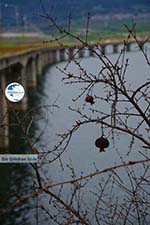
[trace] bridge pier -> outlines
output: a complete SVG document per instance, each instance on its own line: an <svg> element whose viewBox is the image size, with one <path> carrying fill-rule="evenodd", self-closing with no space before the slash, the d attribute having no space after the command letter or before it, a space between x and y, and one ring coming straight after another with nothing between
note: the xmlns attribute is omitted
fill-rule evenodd
<svg viewBox="0 0 150 225"><path fill-rule="evenodd" d="M81 48L77 51L80 51L78 52L79 58L83 58L84 56L84 50L85 49Z"/></svg>
<svg viewBox="0 0 150 225"><path fill-rule="evenodd" d="M105 55L106 51L106 45L102 45L100 46L101 48L101 54L104 55Z"/></svg>
<svg viewBox="0 0 150 225"><path fill-rule="evenodd" d="M127 43L126 46L126 51L129 52L130 52L131 43Z"/></svg>
<svg viewBox="0 0 150 225"><path fill-rule="evenodd" d="M68 55L69 53L69 60L72 60L74 57L74 48L69 47L68 50L69 50Z"/></svg>
<svg viewBox="0 0 150 225"><path fill-rule="evenodd" d="M36 73L38 77L40 77L42 73L43 66L43 62L42 59L39 54L38 54L35 59L36 69Z"/></svg>
<svg viewBox="0 0 150 225"><path fill-rule="evenodd" d="M57 62L57 50L51 50L49 54L49 63L51 63L52 64Z"/></svg>
<svg viewBox="0 0 150 225"><path fill-rule="evenodd" d="M94 50L94 46L89 46L89 56L94 56L95 55L93 51Z"/></svg>
<svg viewBox="0 0 150 225"><path fill-rule="evenodd" d="M118 53L118 44L113 44L113 53Z"/></svg>
<svg viewBox="0 0 150 225"><path fill-rule="evenodd" d="M44 66L49 64L50 62L50 57L49 52L45 52L44 57L45 60L43 66L44 64ZM57 61L57 57L56 55L56 59Z"/></svg>
<svg viewBox="0 0 150 225"><path fill-rule="evenodd" d="M37 81L36 66L36 62L33 58L29 58L28 62L27 63L25 68L26 68L25 74L26 76L27 86L30 87L36 87Z"/></svg>
<svg viewBox="0 0 150 225"><path fill-rule="evenodd" d="M63 49L59 49L59 60L61 61L65 61L65 48L61 48Z"/></svg>
<svg viewBox="0 0 150 225"><path fill-rule="evenodd" d="M8 148L9 144L9 130L8 123L9 125L8 116L8 110L7 99L6 101L4 90L5 92L6 82L5 75L3 71L1 71L0 74L0 108L1 106L0 113L0 152L4 152L4 149Z"/></svg>
<svg viewBox="0 0 150 225"><path fill-rule="evenodd" d="M19 83L22 85L25 91L25 93L24 98L21 100L22 101L14 104L15 109L22 110L26 110L27 108L27 100L28 102L27 95L27 87L26 72L26 68L24 67L22 67L21 72L21 79Z"/></svg>
<svg viewBox="0 0 150 225"><path fill-rule="evenodd" d="M42 67L48 64L50 60L50 53L46 51L45 51L42 56L42 58L40 58ZM39 62L38 63L40 66Z"/></svg>

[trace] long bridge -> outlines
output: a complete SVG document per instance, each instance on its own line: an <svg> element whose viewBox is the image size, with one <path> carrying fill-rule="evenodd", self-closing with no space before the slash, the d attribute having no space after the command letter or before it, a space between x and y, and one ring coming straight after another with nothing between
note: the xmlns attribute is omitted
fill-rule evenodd
<svg viewBox="0 0 150 225"><path fill-rule="evenodd" d="M63 61L70 61L74 58L80 58L85 57L85 51L87 56L93 56L93 49L98 50L103 54L108 54L108 48L111 48L111 53L116 53L120 52L121 46L123 47L123 43L119 42L106 42L100 45L91 44L87 46L79 45L74 46L69 46L43 47L35 49L29 49L29 50L0 58L0 148L7 148L9 145L9 118L8 113L10 109L9 104L10 104L6 99L4 93L5 88L9 83L13 82L17 82L21 83L24 87L26 93L24 99L19 103L14 103L13 106L16 109L26 109L28 101L27 90L31 87L36 87L38 81L41 77L42 71L48 64L52 64ZM132 44L136 42L131 41L126 44L126 51L131 51Z"/></svg>

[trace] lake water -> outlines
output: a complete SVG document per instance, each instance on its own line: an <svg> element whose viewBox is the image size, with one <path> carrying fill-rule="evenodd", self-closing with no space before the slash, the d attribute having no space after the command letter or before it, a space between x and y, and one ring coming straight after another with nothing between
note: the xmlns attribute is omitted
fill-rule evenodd
<svg viewBox="0 0 150 225"><path fill-rule="evenodd" d="M43 128L45 122L47 126L38 144L38 148L42 150L52 149L59 139L56 135L56 133L62 133L71 128L80 117L76 113L69 110L69 106L74 109L82 108L82 112L94 118L98 117L98 113L93 114L89 109L91 108L99 110L102 110L107 113L110 111L110 106L100 101L96 100L94 105L85 104L85 94L75 102L71 99L75 99L81 92L82 85L71 84L73 85L67 85L62 82L63 75L54 65L48 69L45 75L43 86L44 94L42 90L41 99L41 103L45 105L57 104L60 108L50 108L52 113L47 111L47 118L43 122L43 117L40 121L40 115L37 123L40 131L42 126ZM82 127L74 133L74 135L68 148L62 157L62 160L66 166L71 161L75 167L78 174L79 175L81 171L88 172L94 169L93 162L96 162L99 169L103 168L110 165L119 160L117 152L114 150L116 147L121 145L121 154L127 161L129 156L126 156L128 148L128 135L122 135L121 141L116 141L116 145L113 149L113 144L111 144L105 153L100 154L94 143L97 137L101 136L101 126L91 123ZM130 65L127 71L127 82L130 83L134 90L140 85L141 85L144 79L148 79L149 75L149 69L144 60L140 52L129 53L125 56L129 58L129 63ZM97 75L101 67L101 64L97 58L87 58L81 61L81 65L90 72ZM104 91L101 85L97 85L93 91L93 95L102 96L104 95ZM61 179L62 173L53 173L56 169L55 164L52 163L51 170L55 181ZM129 157L131 161L137 157L138 146L135 147ZM76 66L72 63L70 66L69 70L74 73L78 73ZM64 68L66 62L56 65L60 68ZM109 57L115 62L117 55L113 55ZM107 129L105 134L109 139L109 135ZM111 143L111 135L109 140ZM37 131L37 138L39 134Z"/></svg>
<svg viewBox="0 0 150 225"><path fill-rule="evenodd" d="M35 143L35 147L40 151L51 151L61 138L55 134L65 133L75 124L77 120L81 119L79 115L68 108L76 109L80 108L84 114L95 118L99 115L97 112L93 113L90 109L102 110L107 113L110 112L110 106L97 99L95 100L95 104L91 106L85 102L85 93L76 101L72 101L83 91L83 85L77 84L72 84L68 85L61 81L64 76L59 69L63 69L67 62L63 62L51 66L46 70L40 82L37 90L33 95L31 101L34 106L44 105L45 107L37 111L34 119L33 140L37 140ZM108 129L104 129L105 136L109 139L110 144L106 151L101 153L95 146L95 140L102 135L101 125L93 123L89 123L81 127L74 134L67 148L61 157L61 160L57 160L49 164L44 165L42 172L45 182L56 182L65 179L70 179L72 175L69 167L74 169L74 174L76 177L94 172L97 168L100 170L112 166L117 163L121 163L120 154L125 161L141 159L142 157L139 151L141 150L141 146L140 142L136 141L130 154L128 155L128 148L131 138L126 134L122 134L115 138L115 144L113 141ZM4 166L3 171L0 175L0 181L1 199L4 195L1 205L6 205L14 200L13 195L20 190L25 194L28 188L28 187L33 185L32 173L29 166L25 165L17 165L13 164L6 169L5 165L0 165L0 167ZM126 54L126 57L129 58L129 66L126 75L127 76L126 81L135 89L141 84L148 79L150 75L149 70L141 53L139 52L131 52ZM11 213L10 217L1 219L2 220L1 225L19 225L17 224L31 225L36 224L33 209L32 211L33 203L31 200L31 204L23 206L20 213L20 209L13 214ZM84 202L85 200L90 208L94 207L95 201L95 197L90 193L96 191L96 184L106 179L107 175L98 176L88 183L84 195ZM82 59L80 63L89 73L98 74L102 65L98 59L94 57ZM105 93L102 85L98 85L92 90L92 94L102 97ZM75 74L79 73L77 66L72 62L67 69L72 73ZM39 225L45 221L43 225L55 224L45 220L45 214L41 212ZM129 179L123 168L118 173L120 176L125 178L127 184L129 184ZM117 189L116 193L113 193L121 199L125 196L122 191ZM140 165L136 167L136 175L139 175L143 170L142 166ZM48 205L49 199L44 196L40 200L42 203ZM70 187L67 186L62 192L65 197L70 190ZM109 56L114 63L118 56L117 53ZM56 155L51 153L44 160L52 160ZM58 105L54 107L50 105ZM95 224L94 220L91 224Z"/></svg>

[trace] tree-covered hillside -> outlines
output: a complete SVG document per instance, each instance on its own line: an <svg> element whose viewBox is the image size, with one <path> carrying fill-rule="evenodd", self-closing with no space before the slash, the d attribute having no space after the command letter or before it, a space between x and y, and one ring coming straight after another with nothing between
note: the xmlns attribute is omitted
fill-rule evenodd
<svg viewBox="0 0 150 225"><path fill-rule="evenodd" d="M1 14L1 26L3 30L19 30L23 29L33 31L32 30L42 30L45 32L49 31L49 27L47 23L38 15L44 13L42 6L43 5L46 10L52 17L58 19L56 20L66 25L66 21L69 14L71 14L74 23L78 25L81 21L85 21L85 18L89 12L92 17L98 19L105 20L108 15L108 21L111 21L111 18L117 18L122 19L124 15L128 14L131 19L131 14L137 15L141 14L146 17L150 11L150 0L89 0L0 0L1 4L0 10ZM24 28L18 28L22 26ZM102 30L104 29L102 25ZM147 23L149 16L146 22Z"/></svg>
<svg viewBox="0 0 150 225"><path fill-rule="evenodd" d="M150 1L148 0L96 0L42 0L47 10L51 13L57 17L65 19L68 14L70 13L76 18L81 16L85 16L89 12L94 15L97 14L113 13L113 12L117 13L118 12L135 12L133 13L141 12L149 12L150 8ZM34 13L41 11L41 9L40 0L9 0L0 0L3 2L1 3L6 3L16 5L26 13L26 14L31 15Z"/></svg>

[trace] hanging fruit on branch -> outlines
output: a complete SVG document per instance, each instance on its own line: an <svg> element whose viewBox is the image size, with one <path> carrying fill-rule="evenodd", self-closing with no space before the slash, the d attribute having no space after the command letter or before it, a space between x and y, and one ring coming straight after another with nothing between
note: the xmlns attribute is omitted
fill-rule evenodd
<svg viewBox="0 0 150 225"><path fill-rule="evenodd" d="M94 104L94 97L91 95L87 95L85 99L86 102L91 103L91 105Z"/></svg>
<svg viewBox="0 0 150 225"><path fill-rule="evenodd" d="M105 152L105 150L103 150L109 146L109 142L108 139L102 136L100 137L97 139L96 138L95 145L96 147L100 149L100 152Z"/></svg>

